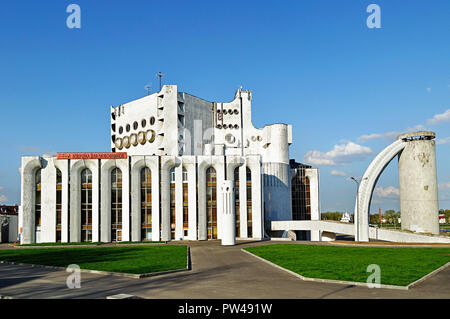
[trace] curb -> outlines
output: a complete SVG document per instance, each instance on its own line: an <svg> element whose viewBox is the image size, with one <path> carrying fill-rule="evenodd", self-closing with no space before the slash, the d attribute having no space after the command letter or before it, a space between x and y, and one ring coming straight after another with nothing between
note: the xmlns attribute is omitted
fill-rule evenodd
<svg viewBox="0 0 450 319"><path fill-rule="evenodd" d="M286 272L299 278L304 281L308 281L324 283L339 284L349 285L362 286L370 289L375 287L369 287L369 283L347 281L327 279L305 277L285 268L282 267L265 259L243 249L240 250L268 264ZM393 289L402 290L408 290L411 288L435 275L449 266L450 266L450 261L448 263L421 278L406 286L388 285L383 284L379 284L377 288Z"/></svg>
<svg viewBox="0 0 450 319"><path fill-rule="evenodd" d="M149 277L168 274L185 271L191 270L190 257L190 248L191 247L187 246L187 259L186 268L183 268L171 270L157 272L141 274L137 274L114 272L110 272L97 270L81 269L80 270L81 273L88 273L104 275L111 275L120 277L124 277L138 279ZM67 268L63 267L51 266L45 265L29 264L13 262L4 261L0 261L0 264L27 266L37 268L49 269L62 271L66 271Z"/></svg>

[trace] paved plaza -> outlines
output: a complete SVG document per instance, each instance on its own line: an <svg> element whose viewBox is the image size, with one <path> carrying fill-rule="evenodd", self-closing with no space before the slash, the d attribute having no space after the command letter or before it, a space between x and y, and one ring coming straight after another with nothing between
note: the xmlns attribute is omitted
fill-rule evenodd
<svg viewBox="0 0 450 319"><path fill-rule="evenodd" d="M187 271L139 279L135 279L116 276L85 273L81 273L81 289L67 289L66 281L69 274L64 271L35 267L4 264L0 264L0 295L15 298L103 298L118 294L128 294L144 298L165 299L177 298L190 299L216 298L220 299L237 298L265 299L286 298L388 298L450 298L450 267L407 291L388 289L380 289L349 285L307 282L261 261L254 257L241 251L242 248L257 245L275 244L280 242L240 242L235 246L221 246L219 241L206 241L202 242L180 242L175 244L190 245L192 269ZM311 242L291 242L291 244L311 244ZM1 244L0 248L19 249ZM317 243L327 245L327 243Z"/></svg>

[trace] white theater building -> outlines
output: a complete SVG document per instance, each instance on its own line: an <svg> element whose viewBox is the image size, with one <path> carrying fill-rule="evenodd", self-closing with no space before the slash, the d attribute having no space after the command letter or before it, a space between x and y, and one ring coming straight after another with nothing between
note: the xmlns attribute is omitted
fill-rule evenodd
<svg viewBox="0 0 450 319"><path fill-rule="evenodd" d="M281 234L270 231L270 220L319 219L319 181L318 170L289 160L289 146L292 142L292 126L284 124L265 125L261 130L254 127L251 120L251 92L239 89L231 102L224 103L210 102L179 91L175 85L164 85L161 91L110 109L111 127L111 153L60 153L55 157L24 156L21 160L21 205L19 215L21 243L50 242L96 242L158 240L209 240L222 238L224 203L220 186L226 181L231 181L235 187L232 208L234 216L235 237L239 239L260 239Z"/></svg>

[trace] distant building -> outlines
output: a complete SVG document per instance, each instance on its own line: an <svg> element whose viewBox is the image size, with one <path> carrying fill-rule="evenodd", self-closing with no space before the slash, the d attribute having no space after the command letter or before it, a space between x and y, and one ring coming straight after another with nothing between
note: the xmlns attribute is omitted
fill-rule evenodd
<svg viewBox="0 0 450 319"><path fill-rule="evenodd" d="M446 223L446 219L444 214L439 214L439 224L444 224Z"/></svg>
<svg viewBox="0 0 450 319"><path fill-rule="evenodd" d="M347 212L345 212L342 217L340 221L341 222L349 223L351 219L350 214Z"/></svg>
<svg viewBox="0 0 450 319"><path fill-rule="evenodd" d="M0 242L2 243L13 242L17 240L18 232L18 214L19 210L18 206L8 206L2 205L0 208Z"/></svg>

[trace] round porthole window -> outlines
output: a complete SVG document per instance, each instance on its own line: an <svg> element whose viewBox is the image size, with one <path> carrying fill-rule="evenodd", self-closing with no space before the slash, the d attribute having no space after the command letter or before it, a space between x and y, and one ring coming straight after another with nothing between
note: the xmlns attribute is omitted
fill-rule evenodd
<svg viewBox="0 0 450 319"><path fill-rule="evenodd" d="M151 116L153 117L150 117L150 125L154 125L155 123L155 117Z"/></svg>
<svg viewBox="0 0 450 319"><path fill-rule="evenodd" d="M131 127L130 126L128 123L126 126L126 132L129 132Z"/></svg>
<svg viewBox="0 0 450 319"><path fill-rule="evenodd" d="M239 112L238 109L235 109L234 111L234 115L235 113L236 115L240 113Z"/></svg>
<svg viewBox="0 0 450 319"><path fill-rule="evenodd" d="M132 135L131 133L130 139L130 143L134 146L136 146L138 143L137 134L133 133Z"/></svg>
<svg viewBox="0 0 450 319"><path fill-rule="evenodd" d="M142 119L141 124L142 128L145 128L146 124L146 120L144 119Z"/></svg>
<svg viewBox="0 0 450 319"><path fill-rule="evenodd" d="M119 128L119 134L122 134L123 132L123 128L121 125Z"/></svg>
<svg viewBox="0 0 450 319"><path fill-rule="evenodd" d="M136 130L138 129L138 123L136 120L133 124L133 129Z"/></svg>
<svg viewBox="0 0 450 319"><path fill-rule="evenodd" d="M226 142L231 144L235 142L235 137L231 134L227 134L225 137Z"/></svg>
<svg viewBox="0 0 450 319"><path fill-rule="evenodd" d="M142 131L138 133L138 142L143 145L144 144L146 143L146 136L145 132Z"/></svg>
<svg viewBox="0 0 450 319"><path fill-rule="evenodd" d="M130 146L130 141L128 136L127 136L123 138L123 146L127 148L131 147Z"/></svg>
<svg viewBox="0 0 450 319"><path fill-rule="evenodd" d="M122 139L121 138L117 138L115 141L115 145L120 151L123 147Z"/></svg>

